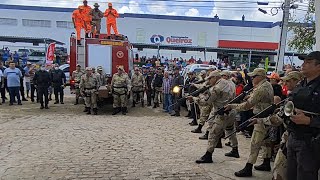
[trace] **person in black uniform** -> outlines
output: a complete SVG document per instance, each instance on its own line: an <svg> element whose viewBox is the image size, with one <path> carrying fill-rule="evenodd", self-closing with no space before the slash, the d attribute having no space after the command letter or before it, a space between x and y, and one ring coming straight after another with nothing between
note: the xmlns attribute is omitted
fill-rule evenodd
<svg viewBox="0 0 320 180"><path fill-rule="evenodd" d="M36 97L40 99L40 103L41 105L40 109L49 109L48 104L49 100L48 99L48 89L51 84L51 77L49 73L50 72L47 72L44 66L42 66L39 71L36 72L33 81L35 86L37 90L37 95L40 97ZM43 102L43 98L44 96L44 100Z"/></svg>
<svg viewBox="0 0 320 180"><path fill-rule="evenodd" d="M19 61L16 66L16 68L17 68L21 71L22 75L22 77L20 79L20 92L22 99L22 101L28 101L25 96L24 87L24 82L25 70L19 65Z"/></svg>
<svg viewBox="0 0 320 180"><path fill-rule="evenodd" d="M180 116L180 102L178 102L178 99L180 99L182 95L182 93L180 90L179 93L173 93L173 103L175 103L174 108L174 113L170 115L173 116ZM183 78L180 74L180 69L179 67L175 67L174 72L173 82L172 87L174 88L176 86L182 86L184 82L183 83Z"/></svg>
<svg viewBox="0 0 320 180"><path fill-rule="evenodd" d="M151 88L152 82L154 75L151 71L150 73L150 69L147 67L146 66L146 70L144 74L146 86L146 90L147 102L147 106L151 106L152 94L152 86Z"/></svg>
<svg viewBox="0 0 320 180"><path fill-rule="evenodd" d="M304 60L301 71L306 78L292 91L292 101L295 107L295 113L291 117L287 129L289 133L287 148L287 180L318 180L318 172L320 164L320 113L320 51L316 51L304 56L299 56L299 59Z"/></svg>
<svg viewBox="0 0 320 180"><path fill-rule="evenodd" d="M59 102L59 94L60 96L60 103L63 104L64 104L64 99L63 101L64 95L64 88L66 84L66 77L64 73L60 68L59 70L59 65L57 64L55 64L55 66L54 70L51 71L51 76L53 88L54 88L55 102L54 104L58 104Z"/></svg>
<svg viewBox="0 0 320 180"><path fill-rule="evenodd" d="M152 81L152 88L154 91L154 104L153 108L155 108L159 107L159 98L161 98L161 96L160 96L162 92L163 77L164 77L162 73L162 69L158 67L157 72L154 76L153 80Z"/></svg>

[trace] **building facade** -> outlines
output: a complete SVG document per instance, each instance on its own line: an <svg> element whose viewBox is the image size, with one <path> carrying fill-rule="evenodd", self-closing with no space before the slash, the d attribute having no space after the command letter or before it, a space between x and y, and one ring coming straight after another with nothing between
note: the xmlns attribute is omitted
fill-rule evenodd
<svg viewBox="0 0 320 180"><path fill-rule="evenodd" d="M125 13L120 15L118 22L118 28L121 34L126 35L132 43L156 44L190 46L200 46L220 48L245 49L255 49L273 51L277 50L281 30L278 22L262 22L242 20L226 20L217 18L188 17L180 16L148 15L150 14L129 14ZM74 9L70 8L41 7L31 6L4 5L0 5L0 33L5 36L51 38L65 43L67 48L69 45L69 40L71 33L75 32L72 22L71 15ZM213 60L217 59L218 53L207 53L205 58L203 52L190 52L182 53L178 51L161 50L159 55L170 58L179 57L187 59L193 56L197 59L200 58L208 60ZM158 54L157 50L143 49L143 51L134 50L141 56L145 56L149 57ZM102 28L102 33L106 33L105 19L103 19ZM6 43L0 42L0 46ZM243 54L235 56L243 57Z"/></svg>

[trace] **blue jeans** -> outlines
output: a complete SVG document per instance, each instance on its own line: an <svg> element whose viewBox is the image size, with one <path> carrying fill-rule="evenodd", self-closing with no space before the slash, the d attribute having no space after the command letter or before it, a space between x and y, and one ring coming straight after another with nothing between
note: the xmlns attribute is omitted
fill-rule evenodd
<svg viewBox="0 0 320 180"><path fill-rule="evenodd" d="M16 96L19 104L20 102L21 104L20 93L20 87L8 87L10 98L10 104L12 104L14 102L15 98Z"/></svg>
<svg viewBox="0 0 320 180"><path fill-rule="evenodd" d="M164 110L168 112L171 112L172 110L172 105L171 107L172 103L172 98L171 94L164 94Z"/></svg>

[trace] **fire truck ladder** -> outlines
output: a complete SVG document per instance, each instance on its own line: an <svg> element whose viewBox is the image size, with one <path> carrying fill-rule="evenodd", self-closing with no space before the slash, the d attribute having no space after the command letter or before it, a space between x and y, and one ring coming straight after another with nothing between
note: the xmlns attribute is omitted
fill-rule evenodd
<svg viewBox="0 0 320 180"><path fill-rule="evenodd" d="M81 65L82 69L83 68L87 67L85 65L85 38L82 38L81 41L81 45L77 45L77 64Z"/></svg>

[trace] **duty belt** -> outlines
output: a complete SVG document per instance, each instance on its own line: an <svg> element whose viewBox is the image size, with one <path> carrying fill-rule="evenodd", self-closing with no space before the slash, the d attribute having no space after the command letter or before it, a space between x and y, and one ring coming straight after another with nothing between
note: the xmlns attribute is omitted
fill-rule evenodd
<svg viewBox="0 0 320 180"><path fill-rule="evenodd" d="M92 21L101 21L101 19L92 19Z"/></svg>
<svg viewBox="0 0 320 180"><path fill-rule="evenodd" d="M126 86L118 87L113 86L113 88L128 88Z"/></svg>

